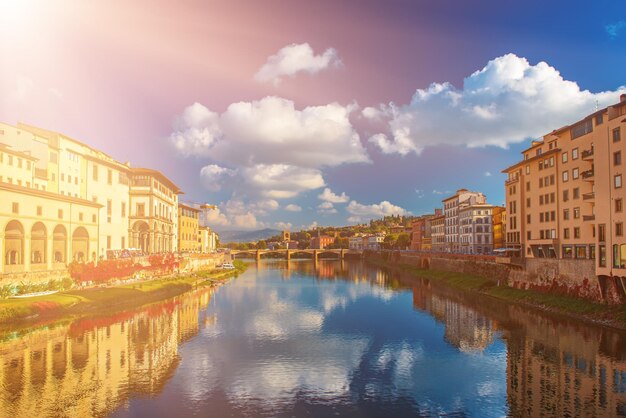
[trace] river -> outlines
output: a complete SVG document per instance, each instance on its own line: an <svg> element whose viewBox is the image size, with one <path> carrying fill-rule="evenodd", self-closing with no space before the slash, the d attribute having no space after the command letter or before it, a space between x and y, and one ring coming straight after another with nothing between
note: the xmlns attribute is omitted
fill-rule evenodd
<svg viewBox="0 0 626 418"><path fill-rule="evenodd" d="M157 417L353 416L365 417L437 416L480 417L518 416L626 416L626 334L451 289L437 282L393 273L355 261L294 261L263 261L218 288L201 288L166 301L128 311L56 323L39 323L30 328L6 331L0 335L0 414L12 417L72 416Z"/></svg>

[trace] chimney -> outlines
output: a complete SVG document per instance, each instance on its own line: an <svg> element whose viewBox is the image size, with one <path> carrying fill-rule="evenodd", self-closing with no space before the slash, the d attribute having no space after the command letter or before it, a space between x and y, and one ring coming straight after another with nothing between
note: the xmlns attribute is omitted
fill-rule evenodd
<svg viewBox="0 0 626 418"><path fill-rule="evenodd" d="M626 102L626 94L621 94L620 97L620 103Z"/></svg>

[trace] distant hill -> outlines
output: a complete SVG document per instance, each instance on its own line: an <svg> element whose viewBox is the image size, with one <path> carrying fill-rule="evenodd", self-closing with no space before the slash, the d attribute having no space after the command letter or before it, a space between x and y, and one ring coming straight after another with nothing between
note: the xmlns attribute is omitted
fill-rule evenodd
<svg viewBox="0 0 626 418"><path fill-rule="evenodd" d="M281 230L266 228L267 229L248 231L225 231L219 232L220 241L221 243L240 242L255 242L260 240L264 240L276 235L282 234Z"/></svg>

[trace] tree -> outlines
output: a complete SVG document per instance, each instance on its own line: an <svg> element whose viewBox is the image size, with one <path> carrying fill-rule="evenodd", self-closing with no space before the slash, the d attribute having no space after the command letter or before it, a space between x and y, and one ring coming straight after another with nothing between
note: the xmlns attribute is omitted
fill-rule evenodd
<svg viewBox="0 0 626 418"><path fill-rule="evenodd" d="M265 240L261 240L256 243L256 248L260 250L268 249L267 248L267 244Z"/></svg>
<svg viewBox="0 0 626 418"><path fill-rule="evenodd" d="M386 249L392 249L394 246L396 241L396 237L393 235L389 234L385 236L383 243L383 247Z"/></svg>
<svg viewBox="0 0 626 418"><path fill-rule="evenodd" d="M410 246L411 240L410 235L406 233L402 233L397 236L395 247L400 249L404 249Z"/></svg>

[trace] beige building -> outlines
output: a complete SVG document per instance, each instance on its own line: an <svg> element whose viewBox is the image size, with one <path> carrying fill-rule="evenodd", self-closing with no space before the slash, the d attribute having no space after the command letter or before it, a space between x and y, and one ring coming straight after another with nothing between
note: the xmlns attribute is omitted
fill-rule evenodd
<svg viewBox="0 0 626 418"><path fill-rule="evenodd" d="M198 229L198 237L199 251L203 253L211 253L217 251L218 236L210 227L206 227L200 226Z"/></svg>
<svg viewBox="0 0 626 418"><path fill-rule="evenodd" d="M454 195L442 200L445 218L444 222L445 226L445 240L446 244L445 251L456 253L460 253L460 236L459 213L460 206L465 206L469 205L482 204L486 204L486 198L483 193L469 191L466 189L459 189Z"/></svg>
<svg viewBox="0 0 626 418"><path fill-rule="evenodd" d="M430 219L431 227L431 250L434 252L442 252L446 251L445 221L445 215L439 209L439 214Z"/></svg>
<svg viewBox="0 0 626 418"><path fill-rule="evenodd" d="M543 136L541 140L533 141L530 147L524 151L522 161L502 171L509 176L505 183L508 221L505 246L519 248L520 255L529 258L562 258L595 259L597 275L614 276L626 276L626 240L624 236L624 213L623 204L625 196L623 182L625 173L622 158L625 153L626 111L626 95L622 95L619 103L600 110L571 125L563 127Z"/></svg>
<svg viewBox="0 0 626 418"><path fill-rule="evenodd" d="M159 171L145 168L131 168L130 173L130 221L129 228L131 247L140 249L146 253L178 252L178 194L182 194L180 188Z"/></svg>
<svg viewBox="0 0 626 418"><path fill-rule="evenodd" d="M179 203L178 206L178 252L193 252L200 251L201 243L199 243L199 216L200 210L190 205Z"/></svg>
<svg viewBox="0 0 626 418"><path fill-rule="evenodd" d="M26 187L1 181L0 186L0 246L1 251L0 271L3 276L28 272L64 270L70 261L92 261L97 259L99 213L101 205L90 201Z"/></svg>
<svg viewBox="0 0 626 418"><path fill-rule="evenodd" d="M493 227L492 223L493 211L494 206L486 204L462 204L459 208L459 231L460 253L465 254L487 254L493 252Z"/></svg>

